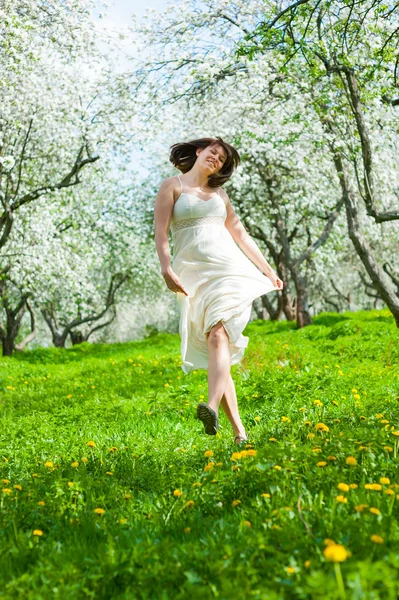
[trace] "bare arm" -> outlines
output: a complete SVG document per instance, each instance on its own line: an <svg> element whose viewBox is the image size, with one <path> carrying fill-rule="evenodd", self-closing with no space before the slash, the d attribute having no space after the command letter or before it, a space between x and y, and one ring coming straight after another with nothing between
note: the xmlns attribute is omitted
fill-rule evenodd
<svg viewBox="0 0 399 600"><path fill-rule="evenodd" d="M274 284L281 289L283 285L282 281L280 280L271 266L266 260L259 248L253 239L248 233L235 212L228 196L223 189L221 193L227 202L226 207L227 215L225 225L234 240L246 255L260 270L264 274L271 279Z"/></svg>
<svg viewBox="0 0 399 600"><path fill-rule="evenodd" d="M155 243L161 267L161 272L169 289L174 292L181 292L187 295L188 294L178 277L172 270L169 241L168 237L176 193L177 191L176 184L173 178L167 178L162 183L157 194L154 206L154 219Z"/></svg>

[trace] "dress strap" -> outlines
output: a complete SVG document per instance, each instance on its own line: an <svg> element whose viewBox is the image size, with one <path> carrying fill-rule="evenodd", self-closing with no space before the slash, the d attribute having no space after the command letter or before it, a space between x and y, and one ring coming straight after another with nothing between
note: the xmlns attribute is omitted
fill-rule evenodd
<svg viewBox="0 0 399 600"><path fill-rule="evenodd" d="M181 188L181 194L183 191L183 186L182 182L180 178L180 175L177 175L177 177L179 180Z"/></svg>

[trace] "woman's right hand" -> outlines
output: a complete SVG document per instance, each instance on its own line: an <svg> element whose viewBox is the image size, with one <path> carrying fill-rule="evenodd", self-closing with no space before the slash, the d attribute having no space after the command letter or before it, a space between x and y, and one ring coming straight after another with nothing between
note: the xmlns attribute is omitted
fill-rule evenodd
<svg viewBox="0 0 399 600"><path fill-rule="evenodd" d="M170 269L162 274L165 280L167 286L171 291L176 293L181 292L188 296L188 293L180 281L178 276L174 273L172 269Z"/></svg>

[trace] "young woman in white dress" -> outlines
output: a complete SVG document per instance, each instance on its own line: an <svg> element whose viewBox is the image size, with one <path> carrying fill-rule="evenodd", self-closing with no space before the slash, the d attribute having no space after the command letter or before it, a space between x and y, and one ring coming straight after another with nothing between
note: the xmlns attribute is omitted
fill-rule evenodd
<svg viewBox="0 0 399 600"><path fill-rule="evenodd" d="M198 403L197 414L207 434L216 435L218 428L218 413L220 404L232 426L236 444L247 441L248 437L240 417L234 383L230 371L231 366L241 361L249 339L241 334L249 320L253 300L266 293L283 289L283 284L243 226L222 186L231 176L240 161L239 153L229 144L219 137L200 139L172 145L170 160L184 175L166 178L159 188L154 208L155 243L161 266L161 271L168 288L176 293L180 309L180 326L182 369L186 374L196 369L208 369L208 403ZM168 236L171 229L174 249L172 263Z"/></svg>

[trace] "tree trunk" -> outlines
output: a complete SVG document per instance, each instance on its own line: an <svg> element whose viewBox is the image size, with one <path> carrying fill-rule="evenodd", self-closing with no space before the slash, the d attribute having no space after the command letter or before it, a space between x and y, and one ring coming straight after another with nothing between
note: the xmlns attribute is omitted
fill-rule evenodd
<svg viewBox="0 0 399 600"><path fill-rule="evenodd" d="M70 336L72 344L72 345L76 345L82 343L83 341L87 341L84 338L83 333L80 331L76 330L70 332Z"/></svg>
<svg viewBox="0 0 399 600"><path fill-rule="evenodd" d="M334 153L334 162L340 182L341 187L346 209L347 220L348 224L349 236L375 288L392 313L394 317L397 327L399 327L399 298L395 291L391 281L388 277L383 268L378 265L373 255L371 248L361 233L358 215L358 210L355 193L351 188L341 155L336 150Z"/></svg>

